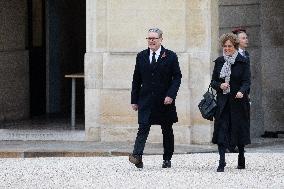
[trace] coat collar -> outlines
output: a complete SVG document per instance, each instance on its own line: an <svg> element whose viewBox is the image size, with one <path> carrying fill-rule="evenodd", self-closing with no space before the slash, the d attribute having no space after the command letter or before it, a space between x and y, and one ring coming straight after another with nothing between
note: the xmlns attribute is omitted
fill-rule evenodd
<svg viewBox="0 0 284 189"><path fill-rule="evenodd" d="M154 52L159 55L160 55L162 47L160 45L160 48L156 51ZM150 49L149 49L152 56L153 51Z"/></svg>
<svg viewBox="0 0 284 189"><path fill-rule="evenodd" d="M247 62L246 58L239 53L238 54L236 58L235 62L241 62L246 63Z"/></svg>
<svg viewBox="0 0 284 189"><path fill-rule="evenodd" d="M247 61L245 57L243 57L239 52L235 60L235 62L239 62L246 63ZM214 62L220 62L224 63L225 61L224 57L222 56L218 57L215 61L214 59Z"/></svg>
<svg viewBox="0 0 284 189"><path fill-rule="evenodd" d="M149 48L143 51L143 57L146 63L148 63L150 66L150 60L149 59L150 53L150 49ZM166 55L164 54L166 50L162 45L161 47L161 51L159 56L157 60L157 64L161 61L162 57L162 56Z"/></svg>
<svg viewBox="0 0 284 189"><path fill-rule="evenodd" d="M166 49L162 46L161 47L161 51L159 57L157 61L159 63L161 61L162 57L163 55L164 57Z"/></svg>

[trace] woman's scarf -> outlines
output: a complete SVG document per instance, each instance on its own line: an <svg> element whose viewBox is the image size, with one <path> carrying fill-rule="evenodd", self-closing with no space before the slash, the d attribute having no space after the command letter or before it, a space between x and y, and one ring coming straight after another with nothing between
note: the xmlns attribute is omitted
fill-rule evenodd
<svg viewBox="0 0 284 189"><path fill-rule="evenodd" d="M220 78L226 79L225 80L225 82L229 84L230 80L231 70L231 64L232 66L235 62L235 60L238 54L238 53L237 49L234 54L230 56L229 55L225 55L224 50L223 52L223 56L225 60L225 62L221 70L220 74ZM226 94L230 92L230 87L229 87L225 90L223 90L223 94Z"/></svg>

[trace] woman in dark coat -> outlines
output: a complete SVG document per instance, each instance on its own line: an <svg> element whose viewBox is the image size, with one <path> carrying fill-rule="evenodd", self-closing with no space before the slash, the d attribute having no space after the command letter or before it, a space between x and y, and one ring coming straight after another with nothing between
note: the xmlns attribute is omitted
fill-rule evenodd
<svg viewBox="0 0 284 189"><path fill-rule="evenodd" d="M211 85L217 92L217 100L218 108L215 116L213 137L212 141L214 144L218 144L218 149L220 157L219 164L216 172L223 172L226 165L225 160L225 150L231 145L237 145L239 150L238 163L238 169L245 169L244 146L251 143L250 138L249 105L248 94L250 87L250 68L246 58L238 53L238 40L236 34L228 33L221 36L220 41L223 48L223 56L219 57L215 60L215 64L212 76Z"/></svg>

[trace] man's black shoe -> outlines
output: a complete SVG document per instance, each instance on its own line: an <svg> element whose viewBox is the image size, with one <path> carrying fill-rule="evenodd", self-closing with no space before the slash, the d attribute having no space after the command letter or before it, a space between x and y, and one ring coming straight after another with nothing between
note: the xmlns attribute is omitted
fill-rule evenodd
<svg viewBox="0 0 284 189"><path fill-rule="evenodd" d="M129 161L134 164L137 168L143 168L142 156L140 155L136 155L130 154L129 157Z"/></svg>
<svg viewBox="0 0 284 189"><path fill-rule="evenodd" d="M162 168L171 168L171 161L169 160L164 160L162 166Z"/></svg>
<svg viewBox="0 0 284 189"><path fill-rule="evenodd" d="M138 168L143 168L143 162L142 161L139 163L134 165Z"/></svg>

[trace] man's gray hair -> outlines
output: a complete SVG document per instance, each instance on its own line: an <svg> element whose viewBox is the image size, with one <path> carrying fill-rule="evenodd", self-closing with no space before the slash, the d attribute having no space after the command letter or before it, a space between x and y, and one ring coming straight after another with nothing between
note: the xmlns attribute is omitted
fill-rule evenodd
<svg viewBox="0 0 284 189"><path fill-rule="evenodd" d="M158 28L151 28L147 31L149 32L153 32L158 34L159 38L162 38L163 31Z"/></svg>

